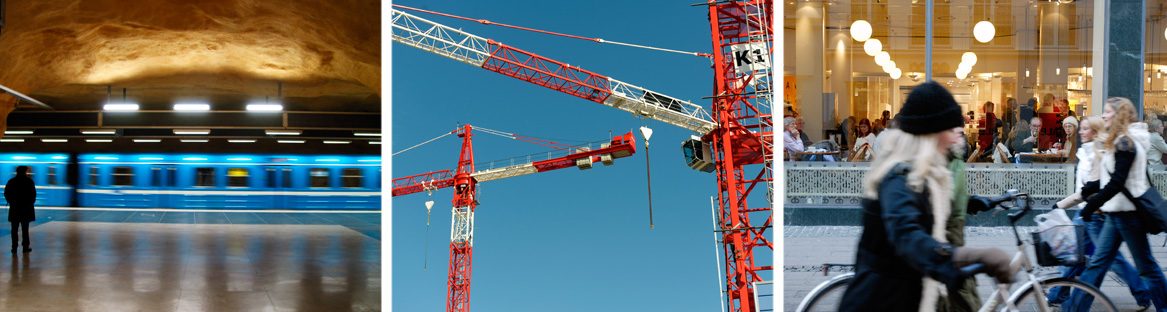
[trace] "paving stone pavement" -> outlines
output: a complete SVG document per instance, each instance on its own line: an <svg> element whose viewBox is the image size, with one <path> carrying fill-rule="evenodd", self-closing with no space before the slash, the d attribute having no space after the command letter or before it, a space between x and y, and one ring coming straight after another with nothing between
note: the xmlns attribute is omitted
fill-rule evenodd
<svg viewBox="0 0 1167 312"><path fill-rule="evenodd" d="M832 269L828 276L824 276L821 271L822 264L827 263L849 264L854 263L855 250L862 227L856 226L784 226L784 270L783 274L784 292L782 305L785 311L794 311L801 300L817 285L845 271ZM975 247L996 247L1011 253L1017 251L1011 227L966 227L966 246ZM1111 272L1104 281L1101 290L1110 297L1122 311L1135 311L1137 307L1125 284ZM1167 263L1167 248L1163 247L1167 235L1161 234L1150 237L1152 252L1161 266ZM991 292L993 285L990 279L981 274L978 278L978 288L983 299ZM1036 275L1057 273L1057 267L1037 267ZM1024 236L1033 231L1036 227L1017 227ZM1124 245L1120 250L1129 260L1129 252Z"/></svg>

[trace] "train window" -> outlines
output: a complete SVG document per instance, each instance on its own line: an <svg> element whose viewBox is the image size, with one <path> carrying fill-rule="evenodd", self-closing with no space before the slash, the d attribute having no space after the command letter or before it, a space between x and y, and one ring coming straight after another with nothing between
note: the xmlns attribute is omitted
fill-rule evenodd
<svg viewBox="0 0 1167 312"><path fill-rule="evenodd" d="M114 167L113 179L113 186L133 186L133 167Z"/></svg>
<svg viewBox="0 0 1167 312"><path fill-rule="evenodd" d="M342 172L342 187L347 188L360 188L362 185L361 181L362 177L362 173L360 169L356 168L345 168Z"/></svg>
<svg viewBox="0 0 1167 312"><path fill-rule="evenodd" d="M151 168L152 179L152 183L151 186L154 187L160 187L162 183L161 181L162 179L161 168L153 167L155 168Z"/></svg>
<svg viewBox="0 0 1167 312"><path fill-rule="evenodd" d="M311 168L310 171L310 187L318 187L325 188L330 187L329 178L329 170L326 168Z"/></svg>
<svg viewBox="0 0 1167 312"><path fill-rule="evenodd" d="M290 168L286 168L281 171L283 171L282 182L283 188L291 188L291 170Z"/></svg>
<svg viewBox="0 0 1167 312"><path fill-rule="evenodd" d="M90 178L89 185L92 186L96 186L98 182L98 169L96 166L92 166L90 172Z"/></svg>
<svg viewBox="0 0 1167 312"><path fill-rule="evenodd" d="M228 168L228 187L248 187L247 182L249 175L247 168Z"/></svg>
<svg viewBox="0 0 1167 312"><path fill-rule="evenodd" d="M215 187L214 178L214 168L206 167L202 167L200 168L196 168L196 180L194 186L199 187Z"/></svg>
<svg viewBox="0 0 1167 312"><path fill-rule="evenodd" d="M48 170L48 185L57 185L56 178L55 167L49 165Z"/></svg>
<svg viewBox="0 0 1167 312"><path fill-rule="evenodd" d="M177 169L173 167L168 167L167 169L168 173L166 176L166 182L168 187L175 187L176 185L176 173Z"/></svg>

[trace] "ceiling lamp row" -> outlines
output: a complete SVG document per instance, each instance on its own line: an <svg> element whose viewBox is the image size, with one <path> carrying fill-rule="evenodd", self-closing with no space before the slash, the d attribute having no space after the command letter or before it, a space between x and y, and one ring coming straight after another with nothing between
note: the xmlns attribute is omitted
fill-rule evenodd
<svg viewBox="0 0 1167 312"><path fill-rule="evenodd" d="M178 103L173 105L173 110L178 111L186 111L193 112L210 110L210 104L194 103ZM247 111L267 112L275 112L284 110L282 104L249 104L245 107ZM105 104L102 108L106 111L138 111L140 107L139 104L125 103L118 104Z"/></svg>
<svg viewBox="0 0 1167 312"><path fill-rule="evenodd" d="M116 129L102 128L96 129L81 129L79 133L89 135L112 135L116 134ZM174 129L173 133L177 135L210 135L210 129ZM281 135L302 135L302 130L265 130L265 134L270 136ZM5 130L4 135L30 135L34 134L34 130ZM353 136L381 136L381 132L369 131L353 131Z"/></svg>
<svg viewBox="0 0 1167 312"><path fill-rule="evenodd" d="M70 139L52 138L44 138L39 141L46 143L67 143ZM27 139L19 138L5 138L0 140L0 143L24 143ZM257 139L227 139L227 143L256 143ZM323 140L322 143L327 144L352 144L351 140ZM179 141L185 143L207 143L211 139L180 139ZM136 143L159 143L164 139L131 139ZM108 143L113 142L113 139L85 139L85 142L94 143ZM306 143L306 140L277 140L277 143L286 143L297 144ZM368 144L375 145L380 145L381 141L368 141Z"/></svg>

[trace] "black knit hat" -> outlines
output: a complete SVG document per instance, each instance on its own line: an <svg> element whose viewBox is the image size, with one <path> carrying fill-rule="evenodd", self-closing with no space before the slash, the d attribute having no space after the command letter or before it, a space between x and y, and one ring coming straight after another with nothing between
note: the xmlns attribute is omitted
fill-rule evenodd
<svg viewBox="0 0 1167 312"><path fill-rule="evenodd" d="M929 81L913 88L905 103L896 116L900 129L906 132L914 134L930 134L957 127L963 126L963 118L960 107L947 89L933 81Z"/></svg>

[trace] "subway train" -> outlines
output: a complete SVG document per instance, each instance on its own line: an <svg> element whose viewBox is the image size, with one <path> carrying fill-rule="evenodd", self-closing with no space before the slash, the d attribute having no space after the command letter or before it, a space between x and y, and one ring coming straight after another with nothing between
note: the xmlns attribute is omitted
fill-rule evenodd
<svg viewBox="0 0 1167 312"><path fill-rule="evenodd" d="M89 153L71 155L62 153L0 153L0 175L5 182L15 175L16 166L30 166L29 173L37 188L37 206L65 206L123 208L156 208L245 210L258 209L315 210L379 210L381 206L381 155L233 154L160 153L149 154ZM0 198L0 202L6 206L7 202Z"/></svg>

